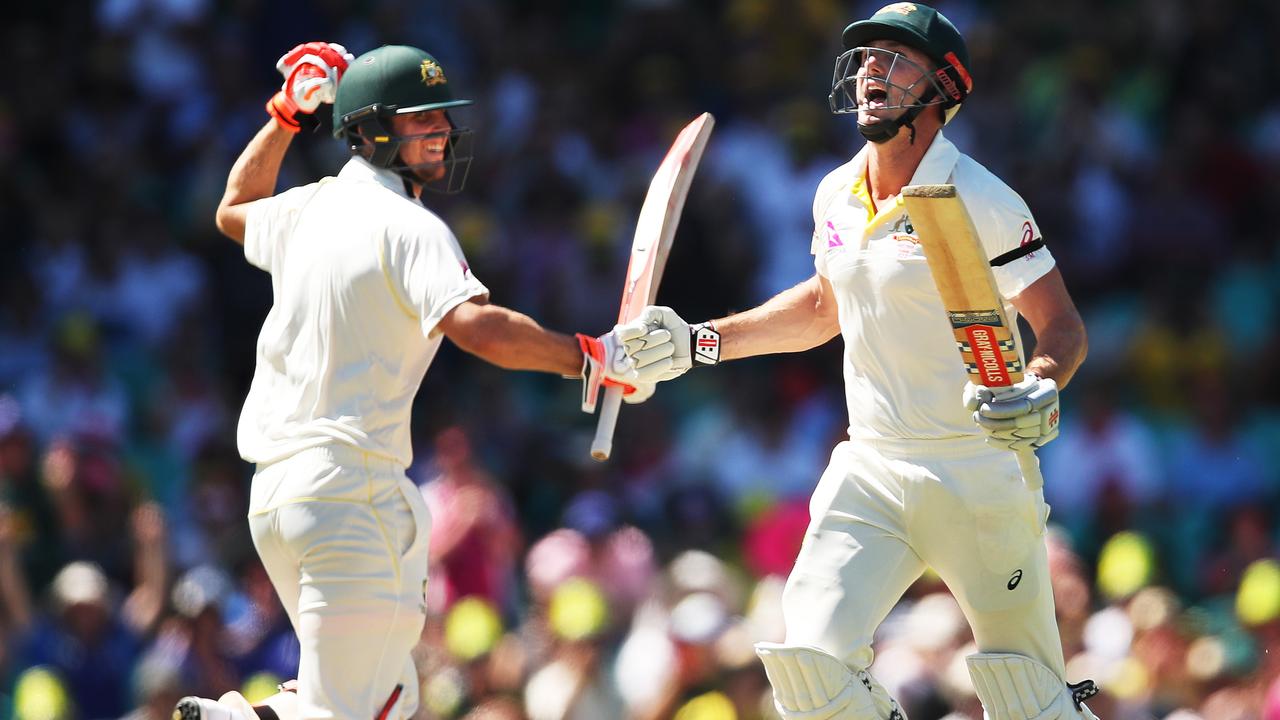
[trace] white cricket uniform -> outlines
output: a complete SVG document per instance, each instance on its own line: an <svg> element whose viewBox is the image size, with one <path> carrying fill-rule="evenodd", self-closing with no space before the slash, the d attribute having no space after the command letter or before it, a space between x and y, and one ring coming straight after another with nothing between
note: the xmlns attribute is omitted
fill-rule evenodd
<svg viewBox="0 0 1280 720"><path fill-rule="evenodd" d="M443 338L436 325L454 306L488 291L470 272L455 237L442 220L408 195L399 176L353 157L338 175L253 203L247 218L244 251L249 262L271 274L274 300L259 337L255 375L240 418L237 441L243 458L258 465L251 488L249 520L254 543L300 639L299 707L302 718L350 718L409 717L417 707L418 683L410 653L423 628L430 516L420 493L403 472L411 461L410 412L415 393Z"/></svg>
<svg viewBox="0 0 1280 720"><path fill-rule="evenodd" d="M783 597L788 645L813 645L862 670L871 665L873 632L927 565L935 569L956 595L972 627L981 652L1014 652L1030 656L1062 675L1064 663L1055 621L1043 536L1047 510L1041 494L1025 488L1012 452L990 448L961 401L966 376L939 296L900 199L888 207L874 208L866 182L867 149L823 179L815 196L813 250L817 272L829 280L836 296L842 338L850 439L838 445L811 499L811 523ZM1040 237L1037 227L1022 199L985 168L961 153L939 132L914 175L911 184L955 183L991 259ZM1012 323L1016 315L1007 301L1055 266L1049 251L1042 249L993 270Z"/></svg>

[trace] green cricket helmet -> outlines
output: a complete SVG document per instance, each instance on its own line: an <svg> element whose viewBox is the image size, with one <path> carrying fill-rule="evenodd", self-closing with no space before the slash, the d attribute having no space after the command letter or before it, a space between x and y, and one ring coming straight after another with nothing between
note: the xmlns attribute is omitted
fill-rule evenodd
<svg viewBox="0 0 1280 720"><path fill-rule="evenodd" d="M943 108L945 121L949 122L973 88L973 81L968 69L969 55L964 39L956 28L946 17L930 6L909 2L898 2L883 7L867 19L850 23L843 32L843 44L847 51L837 59L830 100L832 111L836 113L854 113L858 110L855 92L857 71L861 61L861 52L874 40L892 40L922 51L934 64L935 68L924 68L924 83L918 92L913 88L904 89L903 102L909 99L915 102L890 107L906 106L910 110L894 123L879 122L874 130L859 126L864 135L874 141L883 141L895 135L899 127L908 126L925 106L939 105Z"/></svg>
<svg viewBox="0 0 1280 720"><path fill-rule="evenodd" d="M470 106L471 100L455 98L444 70L432 55L418 48L390 44L365 53L354 60L339 82L334 103L334 136L343 141L351 151L364 157L377 167L391 168L410 181L422 182L415 169L404 165L398 151L403 142L419 138L392 135L390 121L393 116ZM427 187L452 192L460 190L471 160L470 148L471 130L454 127L450 130L444 162L449 180L444 188Z"/></svg>

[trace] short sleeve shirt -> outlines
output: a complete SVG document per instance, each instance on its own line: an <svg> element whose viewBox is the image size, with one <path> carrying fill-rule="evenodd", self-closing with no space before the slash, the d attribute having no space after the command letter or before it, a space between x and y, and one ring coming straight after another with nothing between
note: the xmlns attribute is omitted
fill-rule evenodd
<svg viewBox="0 0 1280 720"><path fill-rule="evenodd" d="M240 418L237 436L241 455L248 461L265 464L317 445L342 442L407 465L412 461L408 419L415 394L442 340L437 324L457 304L489 292L472 274L455 236L440 218L407 195L400 177L353 157L338 175L253 203L247 218L244 250L247 261L271 274L274 302L258 338L254 378Z"/></svg>
<svg viewBox="0 0 1280 720"><path fill-rule="evenodd" d="M836 295L844 352L844 374L851 438L949 438L979 433L961 400L967 378L927 262L899 197L887 207L875 207L866 184L866 148L820 183L813 206L815 226L811 247L817 272L829 280ZM1040 238L1039 228L1022 198L981 165L960 152L939 132L909 184L955 184L990 259ZM1054 267L1054 260L1047 249L1040 249L993 270L1016 336L1016 314L1009 301Z"/></svg>

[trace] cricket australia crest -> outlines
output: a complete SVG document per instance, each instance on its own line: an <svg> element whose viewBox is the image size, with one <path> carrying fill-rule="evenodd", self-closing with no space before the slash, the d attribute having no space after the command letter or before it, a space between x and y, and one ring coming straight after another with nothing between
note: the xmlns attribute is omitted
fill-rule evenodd
<svg viewBox="0 0 1280 720"><path fill-rule="evenodd" d="M424 59L421 64L421 72L422 82L428 87L448 82L440 65L432 59Z"/></svg>

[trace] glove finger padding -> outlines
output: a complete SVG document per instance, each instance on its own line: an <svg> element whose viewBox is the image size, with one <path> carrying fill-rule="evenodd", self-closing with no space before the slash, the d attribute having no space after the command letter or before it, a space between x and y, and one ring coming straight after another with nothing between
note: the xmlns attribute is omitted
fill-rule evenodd
<svg viewBox="0 0 1280 720"><path fill-rule="evenodd" d="M578 333L575 337L583 354L583 365L580 377L583 382L582 409L590 414L595 411L601 386L621 386L627 394L635 394L637 384L643 381L633 361L627 354L622 342L612 330L598 338ZM656 374L664 371L660 363L651 364L651 373Z"/></svg>
<svg viewBox="0 0 1280 720"><path fill-rule="evenodd" d="M988 387L974 384L971 382L966 382L962 397L962 402L965 408L971 411L977 411L982 404L990 402L994 399L994 395Z"/></svg>
<svg viewBox="0 0 1280 720"><path fill-rule="evenodd" d="M633 359L637 367L643 367L648 364L671 356L674 352L674 347L671 342L671 333L663 328L656 330L650 330L638 337L628 338L619 334L624 341L625 352ZM622 328L620 325L615 331Z"/></svg>
<svg viewBox="0 0 1280 720"><path fill-rule="evenodd" d="M1028 390L1008 397L997 394L994 400L984 403L978 410L983 417L994 419L1011 418L1043 410L1058 401L1058 390L1055 381L1036 378L1036 385Z"/></svg>
<svg viewBox="0 0 1280 720"><path fill-rule="evenodd" d="M630 355L641 376L652 373L651 366L662 362L661 371L669 369L672 363L671 358L674 348L670 342L653 348L643 350Z"/></svg>
<svg viewBox="0 0 1280 720"><path fill-rule="evenodd" d="M974 414L974 421L988 433L987 441L990 445L1015 450L1023 450L1041 447L1056 438L1059 433L1060 407L1057 388L1055 381L1036 378L1036 387L1014 399L1004 398L982 404Z"/></svg>
<svg viewBox="0 0 1280 720"><path fill-rule="evenodd" d="M332 104L336 98L336 83L334 79L326 75L315 74L304 76L308 72L316 73L321 72L313 65L304 65L299 67L292 82L288 84L290 94L299 108L303 112L313 112L322 104Z"/></svg>
<svg viewBox="0 0 1280 720"><path fill-rule="evenodd" d="M1033 450L1040 445L1040 438L1009 438L999 437L995 435L989 435L985 438L985 442L991 447L1003 450L1009 450L1017 452L1025 450Z"/></svg>
<svg viewBox="0 0 1280 720"><path fill-rule="evenodd" d="M276 66L285 79L281 89L267 103L267 111L281 127L294 134L305 128L314 129L319 122L311 116L322 104L332 104L336 99L336 88L340 78L354 58L343 46L334 43L310 42L296 46L278 60Z"/></svg>
<svg viewBox="0 0 1280 720"><path fill-rule="evenodd" d="M1040 427L1041 421L1039 413L1035 412L1014 417L998 418L992 418L981 411L974 413L974 421L985 430L991 433L1026 427Z"/></svg>
<svg viewBox="0 0 1280 720"><path fill-rule="evenodd" d="M673 361L669 356L649 362L645 366L634 368L634 382L639 383L654 383L663 381L672 378Z"/></svg>
<svg viewBox="0 0 1280 720"><path fill-rule="evenodd" d="M688 325L672 308L664 306L647 306L642 312L640 318L651 328L662 328L672 331L674 336L679 334L674 331L678 329L687 329Z"/></svg>
<svg viewBox="0 0 1280 720"><path fill-rule="evenodd" d="M614 326L613 333L618 339L629 346L633 342L641 340L654 329L641 318L637 318L625 323L620 323Z"/></svg>
<svg viewBox="0 0 1280 720"><path fill-rule="evenodd" d="M656 392L656 382L643 382L641 381L632 386L632 392L623 394L623 401L628 404L639 404L644 402L650 398Z"/></svg>
<svg viewBox="0 0 1280 720"><path fill-rule="evenodd" d="M283 55L277 62L276 67L286 81L293 76L298 66L307 62L333 68L340 74L345 71L348 66L356 58L340 44L314 41L298 45Z"/></svg>

